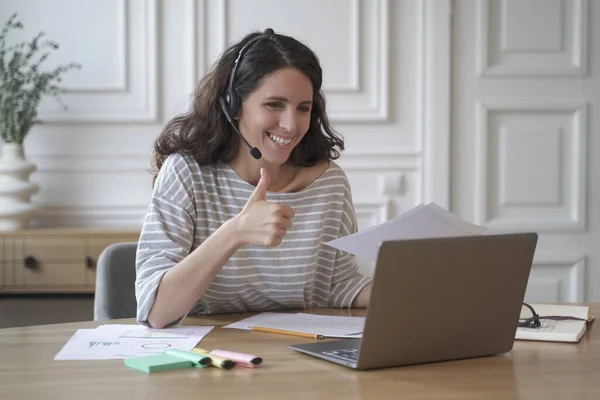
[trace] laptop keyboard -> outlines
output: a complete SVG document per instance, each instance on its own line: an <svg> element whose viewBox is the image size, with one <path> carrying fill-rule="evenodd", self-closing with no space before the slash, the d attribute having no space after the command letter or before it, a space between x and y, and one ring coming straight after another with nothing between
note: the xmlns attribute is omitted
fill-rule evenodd
<svg viewBox="0 0 600 400"><path fill-rule="evenodd" d="M360 349L340 349L342 350L323 351L322 354L342 359L348 361L356 363L358 362L359 350Z"/></svg>

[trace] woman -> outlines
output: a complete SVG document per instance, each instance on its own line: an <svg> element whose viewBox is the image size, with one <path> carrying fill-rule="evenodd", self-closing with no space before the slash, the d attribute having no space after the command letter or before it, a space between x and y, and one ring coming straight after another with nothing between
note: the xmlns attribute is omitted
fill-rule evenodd
<svg viewBox="0 0 600 400"><path fill-rule="evenodd" d="M331 129L325 110L325 101L321 93L322 70L315 54L298 40L268 31L250 34L227 50L199 84L192 109L169 122L155 143L154 165L158 169L151 201L138 246L136 264L137 320L156 329L176 324L188 313L199 314L329 307L367 307L371 280L360 275L353 256L321 243L354 233L357 227L348 180L340 167L332 161L338 157L344 141Z"/></svg>

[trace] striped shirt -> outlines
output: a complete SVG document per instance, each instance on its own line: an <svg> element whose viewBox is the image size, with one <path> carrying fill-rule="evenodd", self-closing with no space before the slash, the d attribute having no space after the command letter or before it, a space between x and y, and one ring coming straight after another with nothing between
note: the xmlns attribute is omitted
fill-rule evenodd
<svg viewBox="0 0 600 400"><path fill-rule="evenodd" d="M329 307L343 308L350 307L354 298L371 279L358 274L354 256L327 246L322 243L356 232L357 225L349 184L343 169L331 161L326 171L305 189L292 193L267 192L267 201L289 205L295 212L291 226L279 247L267 247L247 245L239 248L224 266L188 314L206 314ZM163 275L195 249L227 220L235 216L241 211L255 187L239 177L229 164L220 162L210 166L200 166L190 154L172 154L165 161L157 178L138 245L136 261L136 279L137 321L145 325Z"/></svg>

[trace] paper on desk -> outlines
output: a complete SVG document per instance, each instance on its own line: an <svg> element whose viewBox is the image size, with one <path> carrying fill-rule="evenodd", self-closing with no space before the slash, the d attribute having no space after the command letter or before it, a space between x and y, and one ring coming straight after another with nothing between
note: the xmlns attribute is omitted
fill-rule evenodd
<svg viewBox="0 0 600 400"><path fill-rule="evenodd" d="M94 329L79 329L69 340L55 357L55 360L97 360L120 359L136 356L159 354L169 349L191 350L212 330L214 326L192 327L184 327L158 330L136 325L104 325Z"/></svg>
<svg viewBox="0 0 600 400"><path fill-rule="evenodd" d="M422 204L391 220L381 224L335 240L324 243L335 248L355 255L366 261L376 261L381 244L385 241L443 237L449 237L485 234L487 228L471 223L451 213L434 203L430 203L426 205Z"/></svg>
<svg viewBox="0 0 600 400"><path fill-rule="evenodd" d="M153 329L138 325L106 324L96 328L96 331L101 332L109 332L116 335L120 338L151 338L174 339L186 339L192 337L200 337L200 339L211 331L205 328L211 328L213 327L201 326L181 326L173 328L161 329Z"/></svg>
<svg viewBox="0 0 600 400"><path fill-rule="evenodd" d="M341 338L361 338L365 320L364 317L352 317L338 316L318 315L303 313L262 313L223 327L251 330L252 326L259 326L263 327L304 333L317 334L328 337Z"/></svg>
<svg viewBox="0 0 600 400"><path fill-rule="evenodd" d="M225 328L229 328L247 330L251 330L252 326L261 324L266 323L275 322L281 319L281 317L288 314L281 313L271 312L264 312L244 319L222 327Z"/></svg>

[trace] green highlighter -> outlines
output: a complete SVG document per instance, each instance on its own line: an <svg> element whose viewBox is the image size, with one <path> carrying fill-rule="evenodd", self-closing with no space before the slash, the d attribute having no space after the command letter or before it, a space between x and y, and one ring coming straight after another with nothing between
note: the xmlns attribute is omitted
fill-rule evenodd
<svg viewBox="0 0 600 400"><path fill-rule="evenodd" d="M187 360L167 354L159 354L153 355L127 358L124 361L125 366L145 372L158 372L170 370L189 368L193 367L192 361Z"/></svg>

